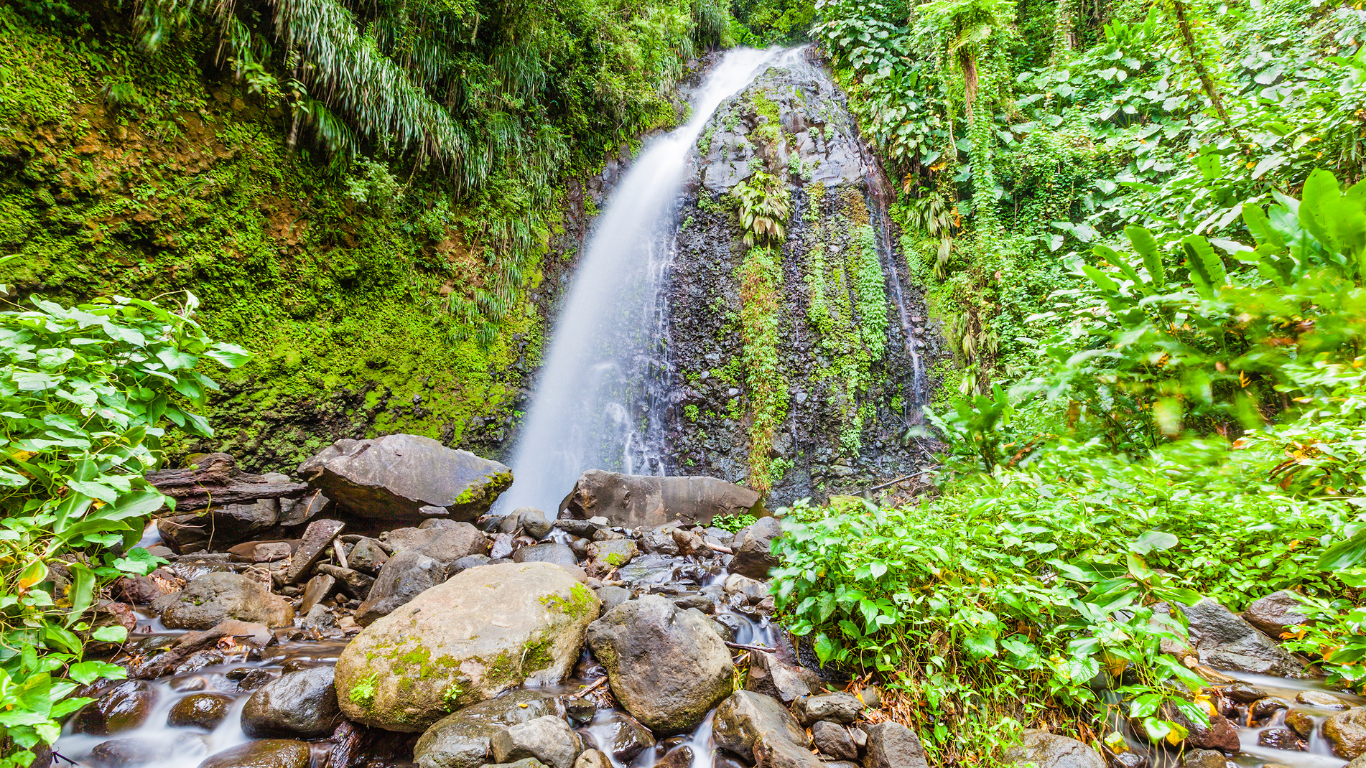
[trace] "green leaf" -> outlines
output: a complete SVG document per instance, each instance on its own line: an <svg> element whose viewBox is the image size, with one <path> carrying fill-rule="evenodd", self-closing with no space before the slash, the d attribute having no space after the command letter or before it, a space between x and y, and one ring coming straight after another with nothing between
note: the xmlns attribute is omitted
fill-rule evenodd
<svg viewBox="0 0 1366 768"><path fill-rule="evenodd" d="M128 633L125 627L118 625L111 625L98 628L94 630L91 634L92 639L103 642L121 643L127 639Z"/></svg>
<svg viewBox="0 0 1366 768"><path fill-rule="evenodd" d="M1354 567L1366 560L1366 527L1350 538L1331 546L1322 553L1317 564L1319 570L1330 571L1345 569Z"/></svg>
<svg viewBox="0 0 1366 768"><path fill-rule="evenodd" d="M1165 285L1166 277L1161 254L1156 241L1148 230L1142 227L1134 226L1129 226L1124 229L1127 238L1141 257L1154 287L1160 289Z"/></svg>
<svg viewBox="0 0 1366 768"><path fill-rule="evenodd" d="M1187 257L1186 262L1197 288L1207 295L1227 284L1227 275L1222 259L1213 249L1205 238L1191 234L1182 240L1183 249Z"/></svg>
<svg viewBox="0 0 1366 768"><path fill-rule="evenodd" d="M1089 265L1083 265L1082 270L1101 290L1111 293L1118 293L1119 287L1115 281L1097 269Z"/></svg>
<svg viewBox="0 0 1366 768"><path fill-rule="evenodd" d="M1169 549L1178 543L1178 538L1169 533L1153 530L1149 530L1130 543L1129 547L1130 551L1140 554L1146 554L1152 551Z"/></svg>

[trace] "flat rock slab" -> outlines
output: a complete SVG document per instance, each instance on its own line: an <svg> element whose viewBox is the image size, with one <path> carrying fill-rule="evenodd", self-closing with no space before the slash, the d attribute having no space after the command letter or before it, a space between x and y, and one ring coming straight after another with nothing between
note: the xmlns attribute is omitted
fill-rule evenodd
<svg viewBox="0 0 1366 768"><path fill-rule="evenodd" d="M420 732L450 713L521 685L549 685L563 680L578 659L588 624L598 615L600 600L561 567L545 563L510 563L469 569L426 591L364 629L343 651L336 667L336 684L343 713L351 720L393 731Z"/></svg>
<svg viewBox="0 0 1366 768"><path fill-rule="evenodd" d="M293 559L285 577L285 583L298 583L309 573L312 567L345 526L340 520L319 520L309 524L294 554Z"/></svg>
<svg viewBox="0 0 1366 768"><path fill-rule="evenodd" d="M302 464L298 473L342 508L359 517L399 520L421 520L432 516L472 522L489 509L498 496L512 484L512 470L500 463L484 459L466 451L450 449L433 439L414 435L397 434L366 440L340 440Z"/></svg>
<svg viewBox="0 0 1366 768"><path fill-rule="evenodd" d="M610 525L633 528L658 526L670 521L708 525L715 516L761 512L759 492L712 477L665 477L630 475L590 469L581 475L574 488L561 504L560 515L586 520L598 516L605 517Z"/></svg>

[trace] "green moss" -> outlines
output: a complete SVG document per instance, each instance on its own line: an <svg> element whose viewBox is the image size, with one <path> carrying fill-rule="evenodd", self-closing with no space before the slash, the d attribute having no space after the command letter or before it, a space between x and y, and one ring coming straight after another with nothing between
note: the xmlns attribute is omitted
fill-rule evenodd
<svg viewBox="0 0 1366 768"><path fill-rule="evenodd" d="M549 594L541 597L541 603L549 609L559 611L573 619L578 619L588 615L597 609L599 602L595 594L587 587L580 583L575 583L570 589L570 596L566 598L557 594ZM609 562L612 555L609 555Z"/></svg>
<svg viewBox="0 0 1366 768"><path fill-rule="evenodd" d="M373 706L378 675L377 672L353 685L347 695L350 700L363 708L368 709Z"/></svg>

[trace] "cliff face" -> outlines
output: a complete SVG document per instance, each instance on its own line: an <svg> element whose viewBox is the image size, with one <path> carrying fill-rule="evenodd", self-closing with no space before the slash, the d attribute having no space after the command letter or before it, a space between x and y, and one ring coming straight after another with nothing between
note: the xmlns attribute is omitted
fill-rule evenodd
<svg viewBox="0 0 1366 768"><path fill-rule="evenodd" d="M670 367L664 397L672 474L711 474L740 482L766 472L774 503L845 493L916 472L929 455L909 433L933 384L926 372L947 354L936 331L927 325L923 296L908 280L905 262L895 245L899 238L885 215L885 178L861 140L841 94L814 62L798 61L787 67L771 69L717 111L698 145L688 199L684 202L668 294ZM765 267L771 274L770 302L746 285L755 253L742 242L733 191L758 172L779 177L792 201L784 241ZM757 323L777 324L771 354L746 328ZM777 422L771 436L753 428L757 419ZM763 376L754 376L765 355L777 355Z"/></svg>

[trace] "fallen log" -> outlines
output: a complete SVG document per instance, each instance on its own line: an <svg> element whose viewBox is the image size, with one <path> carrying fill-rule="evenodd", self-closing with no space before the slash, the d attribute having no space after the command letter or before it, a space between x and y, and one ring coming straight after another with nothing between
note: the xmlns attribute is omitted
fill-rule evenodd
<svg viewBox="0 0 1366 768"><path fill-rule="evenodd" d="M162 493L176 500L176 511L181 513L206 509L212 506L249 502L261 499L300 498L307 490L306 484L287 482L273 482L260 475L242 472L233 457L224 453L213 453L202 456L191 468L164 470L147 474L145 479Z"/></svg>

